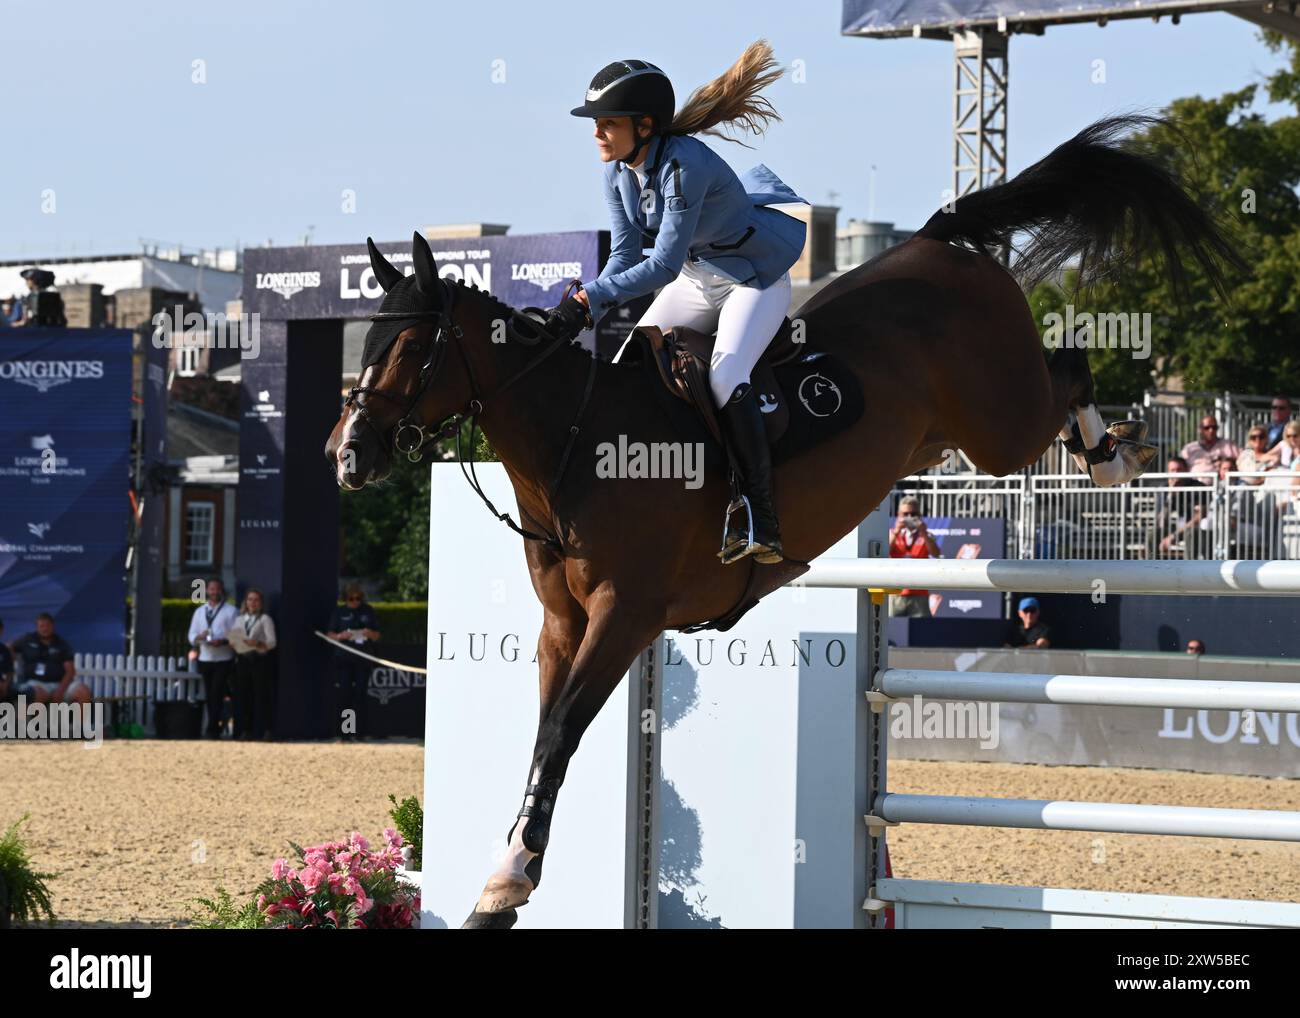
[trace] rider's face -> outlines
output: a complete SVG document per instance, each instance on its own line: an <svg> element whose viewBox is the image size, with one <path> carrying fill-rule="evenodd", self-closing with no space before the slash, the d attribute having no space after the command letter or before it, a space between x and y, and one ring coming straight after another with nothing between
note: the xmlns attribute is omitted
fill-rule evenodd
<svg viewBox="0 0 1300 1018"><path fill-rule="evenodd" d="M596 141L599 155L602 162L614 161L631 149L633 145L632 116L595 118L593 135ZM641 136L645 136L649 118L644 118Z"/></svg>

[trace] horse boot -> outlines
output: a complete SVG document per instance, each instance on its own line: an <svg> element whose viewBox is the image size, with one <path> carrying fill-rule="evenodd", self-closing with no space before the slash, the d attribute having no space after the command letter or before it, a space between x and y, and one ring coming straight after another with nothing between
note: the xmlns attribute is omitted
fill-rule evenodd
<svg viewBox="0 0 1300 1018"><path fill-rule="evenodd" d="M523 906L540 883L544 853L549 841L549 832L561 780L556 777L529 784L526 789L524 803L506 837L507 853L515 859L507 872L498 871L490 877L474 909L462 925L461 929L510 929L517 920L517 909Z"/></svg>
<svg viewBox="0 0 1300 1018"><path fill-rule="evenodd" d="M719 556L725 565L752 554L758 563L774 564L783 560L783 554L772 488L772 466L766 430L755 391L749 383L742 383L718 412L724 435L738 471L743 496L728 506L723 548ZM733 528L732 519L743 506L747 511L746 528Z"/></svg>

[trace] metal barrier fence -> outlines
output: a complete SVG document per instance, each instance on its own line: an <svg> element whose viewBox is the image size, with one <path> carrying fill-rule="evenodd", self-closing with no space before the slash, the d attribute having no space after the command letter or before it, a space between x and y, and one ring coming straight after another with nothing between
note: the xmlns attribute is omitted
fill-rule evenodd
<svg viewBox="0 0 1300 1018"><path fill-rule="evenodd" d="M1100 414L1107 422L1130 419L1145 420L1149 428L1147 441L1158 447L1161 465L1189 443L1200 439L1199 422L1206 415L1214 416L1220 426L1219 436L1245 450L1247 432L1254 425L1270 425L1273 421L1271 407L1274 396L1168 390L1159 389L1144 391L1141 403L1099 405ZM1027 476L1067 474L1076 469L1071 459L1059 442L1054 442L1037 461L1024 470ZM958 456L962 469L977 474L977 468L958 449ZM943 472L943 467L933 467L926 474ZM1292 407L1300 406L1300 399L1290 398Z"/></svg>
<svg viewBox="0 0 1300 1018"><path fill-rule="evenodd" d="M1226 476L1150 473L1127 485L1100 489L1081 473L994 477L976 474L925 474L901 479L891 493L889 509L894 514L903 496L919 497L922 515L932 517L990 516L1006 520L1006 550L990 548L985 553L1023 559L1300 559L1300 472L1280 471L1231 473Z"/></svg>

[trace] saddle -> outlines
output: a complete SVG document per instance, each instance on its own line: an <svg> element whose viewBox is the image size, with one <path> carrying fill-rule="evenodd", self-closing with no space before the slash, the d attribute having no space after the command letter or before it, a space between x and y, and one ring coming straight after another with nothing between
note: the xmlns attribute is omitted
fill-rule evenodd
<svg viewBox="0 0 1300 1018"><path fill-rule="evenodd" d="M695 408L715 440L725 445L714 399L709 384L710 362L716 336L678 325L665 331L653 326L641 326L632 331L644 345L646 355L655 364L659 376L669 393ZM791 320L787 317L783 320L774 337L751 373L751 384L758 395L769 443L774 446L787 431L790 421L789 402L781 397L782 391L777 379L776 368L793 362L807 352L806 344L794 342Z"/></svg>

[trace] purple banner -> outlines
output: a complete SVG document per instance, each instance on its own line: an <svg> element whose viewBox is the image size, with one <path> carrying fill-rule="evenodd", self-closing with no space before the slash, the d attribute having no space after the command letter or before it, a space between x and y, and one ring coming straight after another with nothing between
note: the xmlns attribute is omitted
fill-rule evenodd
<svg viewBox="0 0 1300 1018"><path fill-rule="evenodd" d="M351 245L245 249L244 312L257 312L267 319L363 318L377 310L383 293L371 269L365 243ZM570 278L593 279L599 274L601 233L595 230L547 234L459 238L430 242L441 276L473 284L512 306L552 306L558 303L565 284ZM412 272L410 240L377 244L383 256L408 275Z"/></svg>

